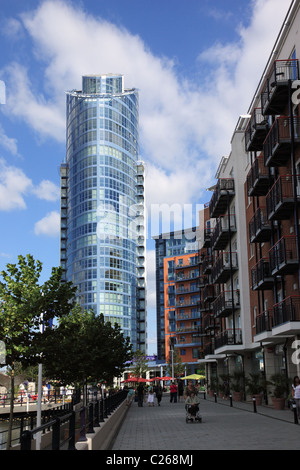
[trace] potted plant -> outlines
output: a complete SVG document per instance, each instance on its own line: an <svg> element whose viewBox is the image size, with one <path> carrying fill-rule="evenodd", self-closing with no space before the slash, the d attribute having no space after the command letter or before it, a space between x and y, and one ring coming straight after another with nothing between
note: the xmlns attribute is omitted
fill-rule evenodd
<svg viewBox="0 0 300 470"><path fill-rule="evenodd" d="M220 396L221 398L225 398L228 397L229 393L229 376L227 375L220 375L221 383L219 383L219 387L218 385Z"/></svg>
<svg viewBox="0 0 300 470"><path fill-rule="evenodd" d="M264 390L266 385L266 381L265 381L260 373L250 373L249 376L251 377L246 378L246 382L247 392L253 397L251 398L255 398L257 406L262 404L262 393Z"/></svg>
<svg viewBox="0 0 300 470"><path fill-rule="evenodd" d="M285 375L281 373L276 373L278 374L274 374L270 377L271 381L271 385L274 387L272 393L272 402L274 409L284 409L285 401L285 397L287 389L288 384L288 380L286 376Z"/></svg>
<svg viewBox="0 0 300 470"><path fill-rule="evenodd" d="M244 386L244 376L242 371L235 371L231 379L231 380L230 384L233 391L233 400L236 401L242 401L243 392Z"/></svg>
<svg viewBox="0 0 300 470"><path fill-rule="evenodd" d="M214 396L214 394L217 390L217 379L215 377L211 377L211 379L209 385L209 390L208 392L210 396Z"/></svg>

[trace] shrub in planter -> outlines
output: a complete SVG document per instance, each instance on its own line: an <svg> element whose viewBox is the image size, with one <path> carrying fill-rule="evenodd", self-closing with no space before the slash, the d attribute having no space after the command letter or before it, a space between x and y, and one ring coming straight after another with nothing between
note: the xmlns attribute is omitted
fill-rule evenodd
<svg viewBox="0 0 300 470"><path fill-rule="evenodd" d="M243 372L239 371L235 371L231 379L232 379L230 383L231 388L233 391L233 397L234 401L241 401L242 399L244 387L244 377Z"/></svg>
<svg viewBox="0 0 300 470"><path fill-rule="evenodd" d="M275 409L282 409L284 408L285 400L286 393L288 385L288 380L286 376L283 374L279 373L271 376L271 384L274 388L272 394L272 402Z"/></svg>
<svg viewBox="0 0 300 470"><path fill-rule="evenodd" d="M251 377L247 377L246 380L247 393L249 393L252 397L256 399L256 404L259 405L262 403L262 394L267 384L266 380L264 379L260 373L250 373L249 376Z"/></svg>

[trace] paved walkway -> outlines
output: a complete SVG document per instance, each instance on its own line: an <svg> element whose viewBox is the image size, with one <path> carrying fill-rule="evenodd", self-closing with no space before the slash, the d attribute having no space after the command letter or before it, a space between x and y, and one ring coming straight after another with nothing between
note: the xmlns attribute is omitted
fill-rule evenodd
<svg viewBox="0 0 300 470"><path fill-rule="evenodd" d="M201 398L200 409L202 417L202 423L186 423L184 403L170 403L168 395L164 395L160 406L149 407L146 403L141 409L136 403L132 403L113 445L112 451L145 450L193 451L206 450L300 450L300 424L295 424L293 411L287 410L274 410L270 407L263 406L257 406L257 413L254 413L253 403L234 402L230 407L230 401L219 399L215 402L214 398Z"/></svg>

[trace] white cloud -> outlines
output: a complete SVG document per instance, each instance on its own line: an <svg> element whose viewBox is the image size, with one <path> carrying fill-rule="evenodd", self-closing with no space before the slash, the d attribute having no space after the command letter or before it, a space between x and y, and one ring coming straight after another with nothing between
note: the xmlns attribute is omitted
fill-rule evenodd
<svg viewBox="0 0 300 470"><path fill-rule="evenodd" d="M12 166L8 166L4 160L0 158L0 210L4 211L8 211L16 209L26 209L26 204L24 198L30 191L32 187L32 182L24 173L21 169Z"/></svg>
<svg viewBox="0 0 300 470"><path fill-rule="evenodd" d="M55 201L59 199L60 195L60 188L54 183L48 180L44 180L36 187L31 191L40 199L43 199L47 201Z"/></svg>
<svg viewBox="0 0 300 470"><path fill-rule="evenodd" d="M27 69L17 63L9 64L4 72L9 78L7 112L24 119L41 137L52 137L63 143L65 136L65 102L64 91L81 87L81 75L92 73L120 72L124 74L126 87L137 87L140 92L140 128L141 156L151 167L148 178L149 199L176 203L179 197L183 202L199 201L199 197L212 179L221 157L230 151L230 140L239 115L245 114L288 7L282 0L252 0L253 13L247 27L240 26L238 42L214 45L213 54L215 61L211 63L211 49L199 52L199 66L198 82L178 77L175 65L170 59L157 57L149 50L141 38L100 18L92 17L79 8L63 1L45 0L36 9L21 16L22 26L33 42L34 59L39 61L42 72L40 79L43 88L37 91L35 86L36 80Z"/></svg>
<svg viewBox="0 0 300 470"><path fill-rule="evenodd" d="M9 151L12 155L17 156L18 156L18 148L17 139L8 137L5 132L1 124L0 125L0 143L2 147Z"/></svg>
<svg viewBox="0 0 300 470"><path fill-rule="evenodd" d="M49 213L43 218L37 222L36 222L34 227L34 231L36 235L43 235L51 237L55 237L59 235L60 229L60 215L57 211L53 211Z"/></svg>

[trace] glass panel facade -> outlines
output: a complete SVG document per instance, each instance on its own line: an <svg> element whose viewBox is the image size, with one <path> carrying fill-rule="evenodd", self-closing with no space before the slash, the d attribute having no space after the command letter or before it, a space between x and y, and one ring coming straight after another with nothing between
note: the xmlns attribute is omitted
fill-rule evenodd
<svg viewBox="0 0 300 470"><path fill-rule="evenodd" d="M61 168L65 171L61 177L62 185L61 206L67 217L61 219L67 230L66 234L61 233L61 259L66 267L65 278L78 286L78 299L83 308L93 308L98 314L102 312L107 320L120 325L125 335L129 336L134 348L137 344L137 313L136 309L137 269L137 243L135 213L132 209L137 204L137 164L139 152L138 117L138 95L136 90L124 90L123 76L119 75L82 76L82 91L67 92L66 104L67 110L67 147L66 162Z"/></svg>

